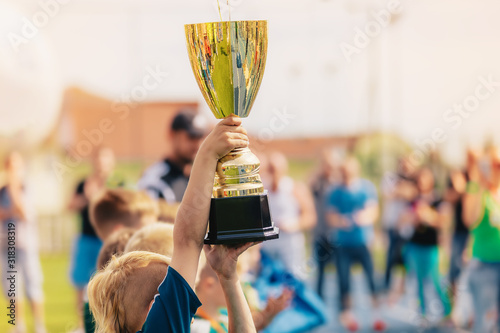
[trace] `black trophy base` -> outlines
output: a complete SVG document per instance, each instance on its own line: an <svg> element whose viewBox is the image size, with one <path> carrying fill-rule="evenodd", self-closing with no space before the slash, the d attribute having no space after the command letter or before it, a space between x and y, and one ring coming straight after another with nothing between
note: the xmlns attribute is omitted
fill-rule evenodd
<svg viewBox="0 0 500 333"><path fill-rule="evenodd" d="M249 242L256 242L279 238L279 229L272 223L268 202L267 194L222 198L212 198L209 219L209 231L204 240L205 244L239 244Z"/></svg>

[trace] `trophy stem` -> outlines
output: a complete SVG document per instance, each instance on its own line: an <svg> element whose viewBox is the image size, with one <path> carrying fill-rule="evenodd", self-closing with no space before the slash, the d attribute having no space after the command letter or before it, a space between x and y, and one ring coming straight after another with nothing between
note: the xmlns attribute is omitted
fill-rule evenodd
<svg viewBox="0 0 500 333"><path fill-rule="evenodd" d="M259 175L260 166L260 162L256 156L251 152L249 148L236 148L223 157L218 161L214 185L213 197L218 198L242 196L257 195L264 193L264 188Z"/></svg>

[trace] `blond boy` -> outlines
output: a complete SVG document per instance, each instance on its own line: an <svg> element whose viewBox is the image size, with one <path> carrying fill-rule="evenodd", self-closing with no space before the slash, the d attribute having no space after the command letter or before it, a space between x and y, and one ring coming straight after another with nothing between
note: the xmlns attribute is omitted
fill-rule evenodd
<svg viewBox="0 0 500 333"><path fill-rule="evenodd" d="M174 247L173 232L174 226L171 224L159 222L144 227L137 231L130 239L127 243L124 250L125 253L135 251L148 251L164 255L170 258L173 256L173 245Z"/></svg>

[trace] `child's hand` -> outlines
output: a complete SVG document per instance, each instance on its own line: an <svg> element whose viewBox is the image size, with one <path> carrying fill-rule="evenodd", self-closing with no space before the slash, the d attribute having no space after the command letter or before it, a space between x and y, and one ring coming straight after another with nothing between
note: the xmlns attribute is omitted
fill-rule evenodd
<svg viewBox="0 0 500 333"><path fill-rule="evenodd" d="M234 247L230 247L223 245L204 245L204 249L206 256L208 262L212 268L217 274L220 279L229 280L237 278L236 268L239 255L249 248L258 243L246 243Z"/></svg>
<svg viewBox="0 0 500 333"><path fill-rule="evenodd" d="M289 306L294 296L294 292L291 289L285 288L279 297L271 297L273 296L268 297L266 306L265 311L269 313L271 318L273 318Z"/></svg>
<svg viewBox="0 0 500 333"><path fill-rule="evenodd" d="M284 288L280 296L276 297L271 296L267 298L267 303L266 307L262 311L254 312L253 315L253 319L256 327L258 331L260 331L267 327L279 313L286 309L290 304L294 296L294 292L288 288Z"/></svg>
<svg viewBox="0 0 500 333"><path fill-rule="evenodd" d="M246 130L241 125L242 121L241 118L234 116L229 116L218 123L216 126L207 137L200 148L200 152L211 154L214 158L219 159L235 148L243 148L248 146L249 142Z"/></svg>
<svg viewBox="0 0 500 333"><path fill-rule="evenodd" d="M352 224L349 219L347 215L343 215L339 214L339 216L336 227L339 229L348 230L349 230L352 228Z"/></svg>
<svg viewBox="0 0 500 333"><path fill-rule="evenodd" d="M101 184L99 180L94 177L90 177L85 181L84 186L84 194L87 200L90 201L100 192L103 188L104 187L103 185L105 184Z"/></svg>
<svg viewBox="0 0 500 333"><path fill-rule="evenodd" d="M1 220L5 220L9 218L10 218L11 214L9 210L5 209L0 207L0 222Z"/></svg>

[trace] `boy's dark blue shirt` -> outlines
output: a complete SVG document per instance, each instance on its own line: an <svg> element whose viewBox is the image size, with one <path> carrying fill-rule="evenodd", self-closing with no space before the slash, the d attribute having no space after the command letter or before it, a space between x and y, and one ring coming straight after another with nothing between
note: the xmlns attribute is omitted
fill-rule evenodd
<svg viewBox="0 0 500 333"><path fill-rule="evenodd" d="M169 266L167 274L159 289L159 295L156 296L153 304L149 312L145 323L142 330L137 333L168 332L178 333L189 332L193 316L201 305L199 300L192 289L182 276L173 268Z"/></svg>

